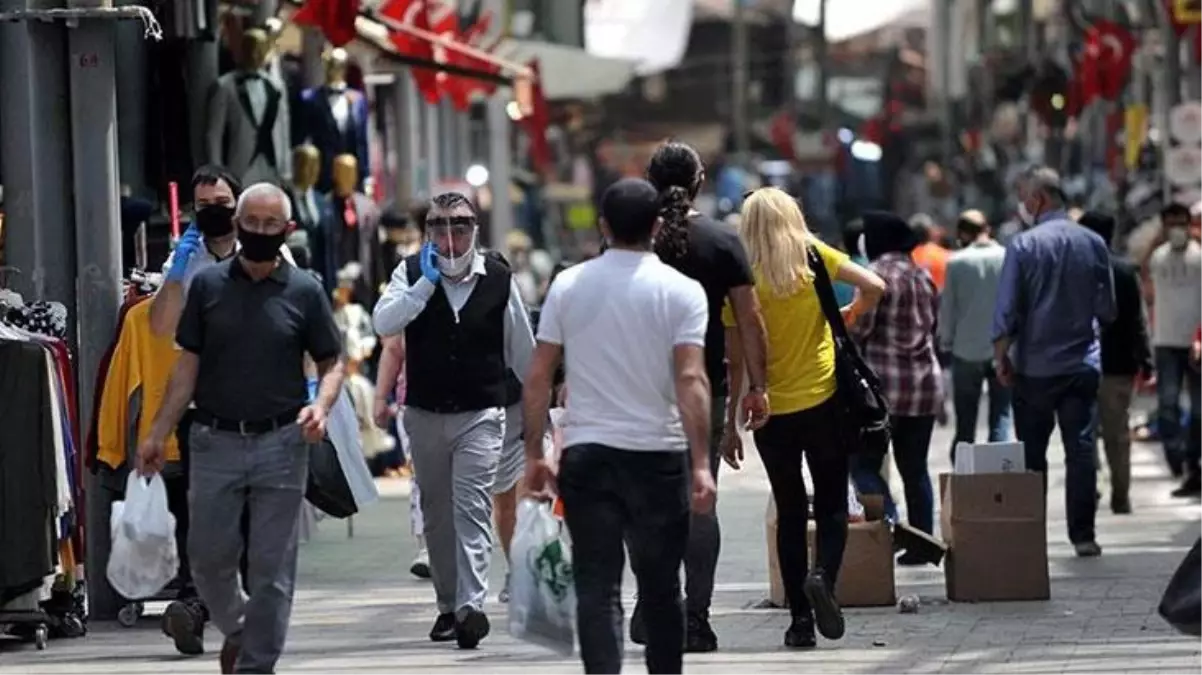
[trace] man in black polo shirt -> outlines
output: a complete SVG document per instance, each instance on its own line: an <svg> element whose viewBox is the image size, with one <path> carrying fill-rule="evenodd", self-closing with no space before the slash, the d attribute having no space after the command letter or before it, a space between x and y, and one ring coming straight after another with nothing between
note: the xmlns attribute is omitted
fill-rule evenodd
<svg viewBox="0 0 1202 675"><path fill-rule="evenodd" d="M460 648L474 648L490 629L483 608L492 549L492 494L505 433L506 371L524 377L533 348L533 336L519 290L506 264L477 250L477 215L471 202L462 194L451 192L434 197L425 224L426 243L418 254L406 258L393 273L388 288L374 310L375 329L384 337L405 333L407 392L403 423L410 439L439 614L429 636L434 641L456 640Z"/></svg>
<svg viewBox="0 0 1202 675"><path fill-rule="evenodd" d="M328 299L319 281L283 260L279 251L292 224L288 196L275 185L261 183L250 187L239 197L234 217L241 246L237 256L208 267L194 277L175 338L182 351L149 436L139 449L139 469L144 475L162 469L164 442L190 401L195 401L191 438L190 497L193 515L188 544L194 580L214 623L226 638L221 653L222 672L272 672L285 643L296 571L299 516L307 480L308 444L320 441L325 433L326 416L342 386L341 340ZM244 543L238 524L244 509L249 511L250 528L247 538L249 599L238 584L239 555ZM310 405L304 367L306 353L316 362L320 380L317 398Z"/></svg>

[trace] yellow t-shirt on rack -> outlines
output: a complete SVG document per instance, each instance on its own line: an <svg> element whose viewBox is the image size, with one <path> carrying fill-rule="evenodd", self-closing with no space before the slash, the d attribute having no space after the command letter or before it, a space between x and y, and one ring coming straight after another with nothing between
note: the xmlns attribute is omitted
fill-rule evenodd
<svg viewBox="0 0 1202 675"><path fill-rule="evenodd" d="M772 414L785 414L809 409L824 403L836 390L834 341L812 282L803 281L797 290L787 296L779 296L763 283L759 270L754 270L756 292L767 331L767 387ZM830 278L834 279L840 266L849 259L847 255L814 239L813 244L819 253ZM733 313L728 301L723 311L724 326L735 327Z"/></svg>
<svg viewBox="0 0 1202 675"><path fill-rule="evenodd" d="M103 387L97 425L97 459L114 469L123 467L136 451L137 445L148 436L155 416L163 404L170 376L178 357L172 336L156 336L150 328L149 319L150 301L145 299L127 310ZM177 438L173 432L166 441L165 458L170 462L180 460Z"/></svg>

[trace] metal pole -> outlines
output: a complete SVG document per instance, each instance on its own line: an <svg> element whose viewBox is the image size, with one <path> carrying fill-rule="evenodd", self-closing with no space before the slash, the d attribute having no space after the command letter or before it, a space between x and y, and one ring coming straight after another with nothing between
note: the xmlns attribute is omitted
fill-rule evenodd
<svg viewBox="0 0 1202 675"><path fill-rule="evenodd" d="M507 97L498 94L491 97L487 104L487 114L489 145L489 181L492 195L490 240L493 248L508 256L506 243L514 222L514 209L510 189L512 181L511 127L512 123L506 111Z"/></svg>
<svg viewBox="0 0 1202 675"><path fill-rule="evenodd" d="M814 47L813 51L817 77L816 106L820 129L825 129L829 123L830 110L829 99L829 53L826 32L827 6L828 0L820 0L818 22L813 32Z"/></svg>
<svg viewBox="0 0 1202 675"><path fill-rule="evenodd" d="M6 216L6 263L20 272L8 274L8 285L28 300L60 301L70 310L75 308L75 258L70 176L70 136L64 132L68 125L67 111L61 102L67 97L64 60L66 55L64 28L60 22L28 22L0 23L0 102L0 160L3 164ZM50 9L62 6L50 0L0 0L1 10ZM75 345L75 325L68 321L69 344Z"/></svg>
<svg viewBox="0 0 1202 675"><path fill-rule="evenodd" d="M963 54L953 57L952 10L953 0L936 0L935 30L938 36L939 51L937 53L940 96L941 138L941 153L945 167L950 167L954 150L954 108L951 73L953 58L963 58Z"/></svg>
<svg viewBox="0 0 1202 675"><path fill-rule="evenodd" d="M302 68L303 80L306 87L318 87L324 82L324 70L322 60L322 56L326 41L321 32L314 28L304 26L302 41Z"/></svg>
<svg viewBox="0 0 1202 675"><path fill-rule="evenodd" d="M146 117L146 51L143 28L139 22L116 22L116 53L117 71L127 75L117 80L119 176L120 183L129 186L133 195L144 196L149 192L144 171L145 146L147 122ZM119 5L137 4L138 0L120 0ZM125 261L125 265L130 265L133 261Z"/></svg>
<svg viewBox="0 0 1202 675"><path fill-rule="evenodd" d="M731 56L732 74L732 97L731 120L734 136L736 154L741 162L747 161L750 147L748 124L747 94L748 90L748 30L744 0L735 0L732 24Z"/></svg>
<svg viewBox="0 0 1202 675"><path fill-rule="evenodd" d="M121 293L120 246L117 163L117 119L115 26L107 20L84 20L68 31L68 63L74 190L77 296L76 313L79 329L77 372L81 428L90 428L95 392L93 387L102 357L115 333ZM109 502L97 479L89 474L87 496L88 565L91 615L103 619L116 615L116 599L103 577L109 550L108 534ZM95 7L106 3L74 0L70 7Z"/></svg>
<svg viewBox="0 0 1202 675"><path fill-rule="evenodd" d="M432 195L436 185L442 180L442 165L440 155L441 140L440 129L440 106L431 104L427 102L422 105L422 111L425 122L424 126L425 136L424 150L425 158L424 164L426 171L426 192Z"/></svg>
<svg viewBox="0 0 1202 675"><path fill-rule="evenodd" d="M187 44L186 69L188 106L194 112L207 111L210 93L218 78L219 60L218 42L192 40ZM205 141L206 127L206 114L195 114L190 123L190 145L194 162L198 165L203 162L215 161L220 158L209 157Z"/></svg>
<svg viewBox="0 0 1202 675"><path fill-rule="evenodd" d="M400 89L403 93L405 116L404 130L406 135L404 161L407 168L410 198L423 193L428 194L428 179L422 173L423 117L422 111L423 105L412 77L407 73L399 77Z"/></svg>
<svg viewBox="0 0 1202 675"><path fill-rule="evenodd" d="M1160 119L1160 148L1162 193L1165 204L1173 200L1173 187L1163 169L1167 152L1173 147L1173 141L1170 131L1172 109L1180 102L1182 72L1180 54L1180 41L1172 25L1171 8L1158 3L1160 13L1158 17L1163 48L1163 61L1159 70L1161 77L1156 87L1158 91Z"/></svg>

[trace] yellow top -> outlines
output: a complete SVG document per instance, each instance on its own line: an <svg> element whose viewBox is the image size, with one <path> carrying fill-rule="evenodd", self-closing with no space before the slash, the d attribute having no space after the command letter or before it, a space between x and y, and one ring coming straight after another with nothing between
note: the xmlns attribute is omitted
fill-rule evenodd
<svg viewBox="0 0 1202 675"><path fill-rule="evenodd" d="M164 400L170 375L178 357L172 336L157 336L150 330L149 317L150 301L143 301L127 310L117 343L114 349L103 388L97 426L97 459L114 469L123 467L136 450L137 444L148 436L152 423ZM179 461L179 450L176 437L173 432L168 438L165 451L167 461Z"/></svg>
<svg viewBox="0 0 1202 675"><path fill-rule="evenodd" d="M834 394L836 385L834 369L835 363L834 341L828 324L822 312L813 282L803 281L800 287L789 296L777 296L762 280L759 270L755 270L756 290L767 332L767 386L772 414L786 414L809 409L822 404ZM832 280L836 277L838 268L850 258L845 254L816 240L814 244ZM723 310L723 324L729 328L735 325L729 302Z"/></svg>

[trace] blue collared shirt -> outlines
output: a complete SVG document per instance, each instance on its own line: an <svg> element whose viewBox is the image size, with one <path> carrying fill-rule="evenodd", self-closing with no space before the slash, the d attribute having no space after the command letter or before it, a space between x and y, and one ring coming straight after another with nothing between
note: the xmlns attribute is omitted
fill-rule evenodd
<svg viewBox="0 0 1202 675"><path fill-rule="evenodd" d="M1062 211L1042 215L1036 227L1015 236L1008 244L1001 274L992 325L993 341L1008 337L1013 341L1011 355L1017 372L1027 376L1044 377L1070 374L1089 369L1100 371L1100 324L1112 322L1117 314L1108 246L1101 237L1067 218Z"/></svg>

